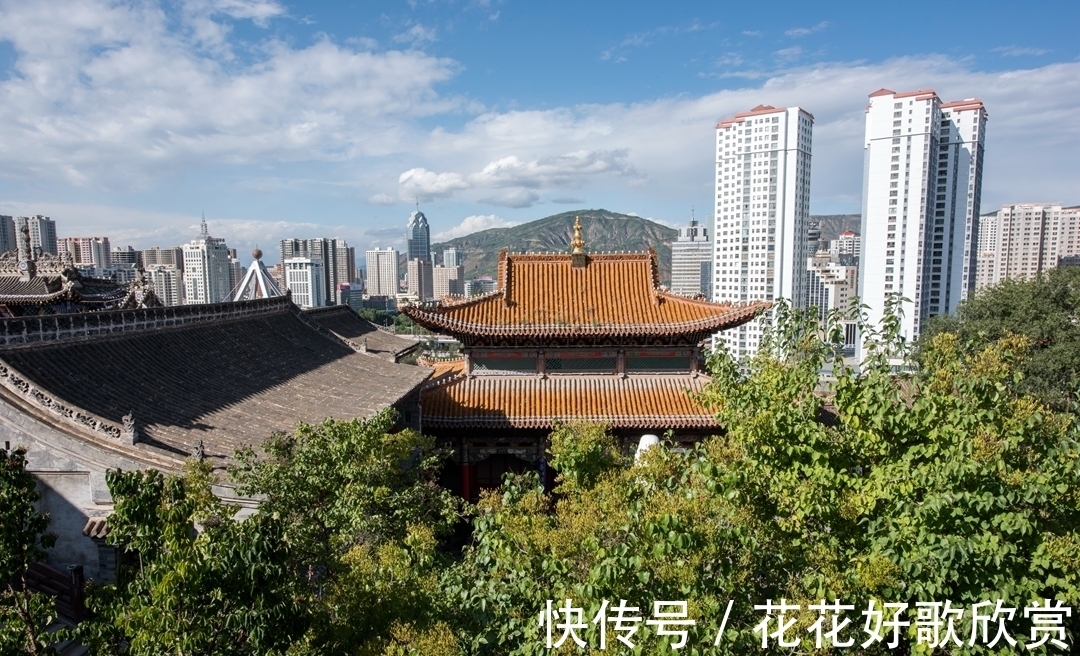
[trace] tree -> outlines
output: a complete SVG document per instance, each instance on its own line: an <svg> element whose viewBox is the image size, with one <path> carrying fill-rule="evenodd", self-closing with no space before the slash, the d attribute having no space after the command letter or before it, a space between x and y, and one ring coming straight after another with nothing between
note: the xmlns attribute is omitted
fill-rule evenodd
<svg viewBox="0 0 1080 656"><path fill-rule="evenodd" d="M388 409L370 418L299 426L291 435L277 434L263 445L264 457L249 448L237 454L236 465L230 472L241 494L262 496L260 513L280 518L295 570L304 573L308 583L320 592L311 609L317 620L303 644L313 653L380 654L394 645L407 650L408 639L435 649L449 633L441 623L442 609L450 603L440 594L438 573L447 567L450 558L439 547L463 518L464 503L437 483L445 455L435 451L433 440L411 430L395 431L396 413Z"/></svg>
<svg viewBox="0 0 1080 656"><path fill-rule="evenodd" d="M307 590L300 585L290 566L289 550L281 519L261 512L241 522L231 519L237 508L220 503L209 491L209 465L189 460L187 477L165 476L156 471L109 471L106 479L116 507L109 519L109 542L136 556L137 566L121 570L118 584L92 588L87 598L95 616L80 626L76 636L97 653L122 653L134 655L189 654L221 655L282 654L305 633L308 622L304 603Z"/></svg>
<svg viewBox="0 0 1080 656"><path fill-rule="evenodd" d="M56 617L54 599L28 589L25 576L30 565L46 558L45 550L52 547L56 538L48 532L49 516L36 510L34 503L40 498L34 477L25 471L25 450L19 448L12 450L0 449L0 585L4 585L0 600L0 654L42 654L51 653L46 629Z"/></svg>
<svg viewBox="0 0 1080 656"><path fill-rule="evenodd" d="M1080 387L1080 268L1063 267L1054 269L1031 280L1006 279L999 284L982 290L960 305L955 315L942 315L932 318L919 344L929 344L936 334L947 332L957 335L961 349L968 354L976 352L1009 335L1024 335L1028 343L1026 357L1017 365L1024 377L1019 390L1029 393L1058 410L1074 409Z"/></svg>

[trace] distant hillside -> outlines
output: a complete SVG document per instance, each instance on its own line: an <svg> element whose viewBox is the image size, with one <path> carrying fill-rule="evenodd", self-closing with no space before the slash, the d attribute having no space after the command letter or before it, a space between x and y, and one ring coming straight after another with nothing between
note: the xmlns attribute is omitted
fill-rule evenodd
<svg viewBox="0 0 1080 656"><path fill-rule="evenodd" d="M838 215L812 215L809 220L818 222L820 226L822 240L832 240L836 239L846 230L850 230L856 233L860 233L861 214L840 214Z"/></svg>
<svg viewBox="0 0 1080 656"><path fill-rule="evenodd" d="M488 275L496 277L499 251L506 248L513 252L569 252L575 218L580 216L583 236L589 252L620 251L644 251L651 247L657 251L662 282L670 280L671 242L676 239L679 231L642 218L599 209L591 209L566 212L508 228L489 229L433 245L431 249L437 253L452 247L463 253L466 278Z"/></svg>

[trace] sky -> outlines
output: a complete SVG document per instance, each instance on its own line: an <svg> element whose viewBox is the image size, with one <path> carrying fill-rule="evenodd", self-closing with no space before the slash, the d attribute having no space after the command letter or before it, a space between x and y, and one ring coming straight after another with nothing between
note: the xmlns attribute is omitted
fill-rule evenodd
<svg viewBox="0 0 1080 656"><path fill-rule="evenodd" d="M759 104L803 107L814 115L810 210L814 215L860 211L864 115L868 94L884 86L895 91L932 87L945 101L979 97L988 110L982 205L984 213L1011 202L1054 201L1080 205L1080 41L1080 2L773 2L769 3L446 0L280 2L276 0L0 0L0 214L52 216L60 236L108 236L113 246L173 246L196 237L204 213L211 232L245 254L260 244L273 264L276 241L289 237L340 237L358 249L404 245L405 224L416 203L429 219L435 241L491 227L508 226L578 208L599 208L639 215L673 226L711 215L715 123Z"/></svg>

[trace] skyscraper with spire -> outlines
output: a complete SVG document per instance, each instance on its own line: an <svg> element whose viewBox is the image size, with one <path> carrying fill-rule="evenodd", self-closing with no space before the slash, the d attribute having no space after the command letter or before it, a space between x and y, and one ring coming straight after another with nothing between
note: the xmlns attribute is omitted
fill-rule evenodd
<svg viewBox="0 0 1080 656"><path fill-rule="evenodd" d="M419 210L417 205L417 210L410 214L406 229L407 249L407 261L417 259L427 261L431 261L430 244L430 229L426 216Z"/></svg>
<svg viewBox="0 0 1080 656"><path fill-rule="evenodd" d="M229 300L231 290L230 286L229 255L224 239L211 237L208 232L208 228L204 216L201 225L200 237L183 246L185 299L185 304L215 303Z"/></svg>

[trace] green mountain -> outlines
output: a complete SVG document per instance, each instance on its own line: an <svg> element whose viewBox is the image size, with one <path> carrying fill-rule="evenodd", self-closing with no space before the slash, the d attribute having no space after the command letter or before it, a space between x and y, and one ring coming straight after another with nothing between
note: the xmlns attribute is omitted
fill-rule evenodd
<svg viewBox="0 0 1080 656"><path fill-rule="evenodd" d="M455 248L462 254L466 279L481 276L496 276L500 251L505 248L513 252L552 252L569 253L575 217L581 217L582 233L588 252L643 251L651 247L657 251L662 282L670 280L671 242L676 239L679 231L642 218L599 209L589 209L565 212L512 227L489 229L433 245L432 250L438 253L447 248Z"/></svg>

